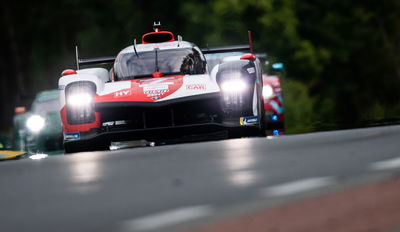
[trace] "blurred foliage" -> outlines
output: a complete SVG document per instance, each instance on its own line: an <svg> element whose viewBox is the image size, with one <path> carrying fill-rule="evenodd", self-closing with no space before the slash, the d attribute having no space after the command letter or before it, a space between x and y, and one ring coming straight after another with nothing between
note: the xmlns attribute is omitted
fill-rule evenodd
<svg viewBox="0 0 400 232"><path fill-rule="evenodd" d="M286 80L282 83L282 87L284 95L285 120L286 132L289 134L301 132L309 132L314 131L314 124L315 116L313 110L313 106L314 102L309 95L307 87L302 83L298 81L294 80Z"/></svg>
<svg viewBox="0 0 400 232"><path fill-rule="evenodd" d="M400 118L400 1L396 0L373 1L369 0L340 1L328 0L213 0L162 1L122 0L107 1L101 0L86 0L34 1L21 0L13 2L3 1L1 5L0 29L4 32L0 45L2 49L0 71L0 102L4 109L0 115L2 123L0 129L4 130L10 125L13 108L21 98L21 93L37 91L57 87L58 74L65 68L75 67L74 56L74 46L79 45L82 57L115 55L120 49L132 43L135 38L140 41L142 34L151 30L153 21L161 21L164 29L172 31L183 36L185 40L192 41L202 47L246 43L248 30L252 30L256 52L267 52L272 59L284 62L287 68L284 83L286 113L288 132L295 133L357 126L364 121Z"/></svg>

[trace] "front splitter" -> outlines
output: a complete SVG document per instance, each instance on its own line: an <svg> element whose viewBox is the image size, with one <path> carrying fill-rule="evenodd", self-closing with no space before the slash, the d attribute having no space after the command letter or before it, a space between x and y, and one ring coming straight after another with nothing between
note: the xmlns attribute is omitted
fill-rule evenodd
<svg viewBox="0 0 400 232"><path fill-rule="evenodd" d="M256 125L236 126L232 126L220 123L206 123L204 124L196 124L179 126L154 128L129 130L111 131L98 132L87 134L81 134L79 140L65 141L65 146L75 146L84 147L88 150L104 150L109 148L111 142L128 141L142 140L155 142L157 145L162 144L167 144L183 142L192 142L197 141L221 139L252 136L259 135L259 127Z"/></svg>

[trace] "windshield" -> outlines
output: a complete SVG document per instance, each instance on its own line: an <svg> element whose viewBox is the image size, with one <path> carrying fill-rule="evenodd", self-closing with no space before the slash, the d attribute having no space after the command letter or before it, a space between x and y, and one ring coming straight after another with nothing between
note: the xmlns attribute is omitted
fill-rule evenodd
<svg viewBox="0 0 400 232"><path fill-rule="evenodd" d="M60 106L59 100L57 99L51 99L46 101L40 102L34 102L32 106L32 111L39 114L40 113L55 112L59 110Z"/></svg>
<svg viewBox="0 0 400 232"><path fill-rule="evenodd" d="M180 74L204 74L206 70L206 64L205 60L197 49L193 48L189 48L166 50L161 50L157 48L152 51L135 53L128 53L119 55L116 60L114 66L117 79L124 80L150 76L155 72L160 72L165 74L163 75Z"/></svg>

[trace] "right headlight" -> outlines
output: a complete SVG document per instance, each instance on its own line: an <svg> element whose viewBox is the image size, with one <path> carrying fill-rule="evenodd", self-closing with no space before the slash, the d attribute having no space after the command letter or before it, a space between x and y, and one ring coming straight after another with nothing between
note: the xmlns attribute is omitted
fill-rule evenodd
<svg viewBox="0 0 400 232"><path fill-rule="evenodd" d="M239 78L234 78L236 79L227 79L223 81L222 80L221 87L222 91L226 92L235 93L240 93L244 91L247 87L247 83L243 80Z"/></svg>

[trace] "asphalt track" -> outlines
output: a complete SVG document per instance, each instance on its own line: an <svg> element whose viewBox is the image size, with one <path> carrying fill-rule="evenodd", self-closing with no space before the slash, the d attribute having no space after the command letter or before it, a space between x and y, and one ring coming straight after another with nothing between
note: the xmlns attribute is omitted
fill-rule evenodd
<svg viewBox="0 0 400 232"><path fill-rule="evenodd" d="M100 152L90 152L61 156L55 156L40 160L23 160L0 162L0 231L164 231L189 230L263 210L354 188L373 184L400 176L400 126L383 127L315 133L268 138L248 138L128 149Z"/></svg>

